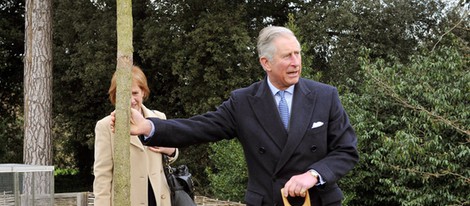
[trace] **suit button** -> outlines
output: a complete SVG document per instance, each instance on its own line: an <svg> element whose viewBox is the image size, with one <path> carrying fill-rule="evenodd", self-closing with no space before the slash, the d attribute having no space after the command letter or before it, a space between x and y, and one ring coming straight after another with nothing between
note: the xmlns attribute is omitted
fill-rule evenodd
<svg viewBox="0 0 470 206"><path fill-rule="evenodd" d="M312 153L313 152L316 152L317 148L317 146L316 145L312 145L310 149Z"/></svg>
<svg viewBox="0 0 470 206"><path fill-rule="evenodd" d="M263 147L260 147L258 151L259 151L260 154L264 154L266 151L267 150Z"/></svg>

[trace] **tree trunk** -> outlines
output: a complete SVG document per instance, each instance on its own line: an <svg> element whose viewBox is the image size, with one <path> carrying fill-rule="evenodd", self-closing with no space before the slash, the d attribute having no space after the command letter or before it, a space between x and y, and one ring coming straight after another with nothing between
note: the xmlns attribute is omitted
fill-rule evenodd
<svg viewBox="0 0 470 206"><path fill-rule="evenodd" d="M130 198L130 148L129 144L130 124L130 106L132 78L131 77L131 71L133 63L133 57L132 34L133 30L132 7L132 0L117 0L117 41L118 45L117 58L117 78L116 113L116 137L114 140L114 165L113 180L115 181L114 196L114 205L119 206L126 206L131 205Z"/></svg>
<svg viewBox="0 0 470 206"><path fill-rule="evenodd" d="M52 36L52 17L51 0L43 0L39 1L31 0L26 0L25 33L26 42L25 46L24 73L24 128L25 132L24 141L24 153L23 159L25 164L46 165L52 165L52 114Z"/></svg>
<svg viewBox="0 0 470 206"><path fill-rule="evenodd" d="M25 9L25 48L24 71L24 141L23 160L25 164L38 165L52 165L52 91L52 0L26 0ZM53 181L45 177L35 177L35 188L27 187L24 189L34 189L36 194L44 194L49 192Z"/></svg>

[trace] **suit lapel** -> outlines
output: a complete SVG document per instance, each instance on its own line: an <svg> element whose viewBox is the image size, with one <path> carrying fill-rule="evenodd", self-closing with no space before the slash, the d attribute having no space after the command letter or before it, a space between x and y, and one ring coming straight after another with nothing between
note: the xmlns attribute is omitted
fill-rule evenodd
<svg viewBox="0 0 470 206"><path fill-rule="evenodd" d="M285 165L292 155L297 147L301 142L311 122L313 116L313 112L316 100L316 96L314 92L309 90L305 85L301 78L296 86L293 97L292 108L292 112L290 120L290 126L287 141L280 157L280 159L276 167L276 174Z"/></svg>
<svg viewBox="0 0 470 206"><path fill-rule="evenodd" d="M274 98L271 91L267 85L266 78L261 84L255 96L250 97L249 100L255 115L259 123L264 129L268 134L268 135L273 141L280 150L284 147L287 135L287 131L283 127L283 125L278 112Z"/></svg>

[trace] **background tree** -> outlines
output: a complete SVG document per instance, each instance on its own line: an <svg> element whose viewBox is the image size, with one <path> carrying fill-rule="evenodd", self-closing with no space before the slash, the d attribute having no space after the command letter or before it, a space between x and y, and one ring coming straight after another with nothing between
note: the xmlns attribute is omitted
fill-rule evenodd
<svg viewBox="0 0 470 206"><path fill-rule="evenodd" d="M335 0L331 1L309 1L300 12L298 24L305 39L304 40L310 49L309 54L315 57L313 61L313 69L324 72L321 80L338 86L345 85L346 80L351 77L360 81L360 76L356 76L355 72L359 70L359 64L357 60L357 55L362 47L370 48L370 57L375 58L388 58L388 55L392 55L401 60L406 61L409 55L415 54L420 44L434 38L434 34L443 32L439 23L442 18L444 3L434 0L389 0L381 1L367 0L361 1L345 0Z"/></svg>
<svg viewBox="0 0 470 206"><path fill-rule="evenodd" d="M110 103L107 93L112 76L116 68L116 52L117 48L116 31L116 1L63 0L54 2L54 31L54 58L54 119L56 123L54 128L55 139L54 143L56 151L55 162L58 168L79 170L74 178L75 182L64 185L61 191L91 191L93 179L92 168L94 160L93 158L94 128L97 121L104 116L108 115L114 108Z"/></svg>
<svg viewBox="0 0 470 206"><path fill-rule="evenodd" d="M25 9L25 42L24 75L24 126L23 163L33 165L52 165L52 68L53 64L52 59L52 3L50 0L40 1L34 1L26 0ZM43 174L35 179L34 186L25 186L25 190L37 190L36 193L41 194L49 194L53 181Z"/></svg>
<svg viewBox="0 0 470 206"><path fill-rule="evenodd" d="M23 137L24 133L23 128L23 81L24 73L22 60L24 53L24 42L25 38L24 31L25 27L24 12L24 2L19 2L12 0L0 1L0 93L0 143L0 162L21 163L23 151Z"/></svg>
<svg viewBox="0 0 470 206"><path fill-rule="evenodd" d="M52 19L51 12L52 6L51 1L45 1L39 2L26 0L25 35L24 83L24 95L25 99L24 103L25 119L24 151L23 155L25 164L42 165L52 165L52 65Z"/></svg>
<svg viewBox="0 0 470 206"><path fill-rule="evenodd" d="M446 30L433 41L429 41L422 45L419 55L413 55L403 63L397 58L390 56L388 61L384 59L372 59L367 51L360 60L362 66L361 72L365 77L358 87L360 92L346 95L345 99L352 112L352 121L358 123L354 126L363 138L360 139L361 163L352 175L355 179L348 179L345 185L353 185L354 204L378 205L382 204L391 205L468 205L468 193L457 192L469 190L468 167L470 149L468 146L470 134L468 104L470 86L468 46L468 32L469 25L467 7L455 7L449 14Z"/></svg>
<svg viewBox="0 0 470 206"><path fill-rule="evenodd" d="M395 62L387 63L382 60L371 62L364 58L362 71L366 75L361 91L365 92L358 96L352 95L350 101L354 106L352 117L355 128L360 133L361 163L352 175L356 178L355 191L354 205L364 204L371 205L428 205L432 204L445 205L467 205L469 196L465 191L469 189L469 147L470 127L468 105L470 87L469 62L468 55L466 56L453 47L443 47L427 55L418 55L410 58L410 62L406 64Z"/></svg>

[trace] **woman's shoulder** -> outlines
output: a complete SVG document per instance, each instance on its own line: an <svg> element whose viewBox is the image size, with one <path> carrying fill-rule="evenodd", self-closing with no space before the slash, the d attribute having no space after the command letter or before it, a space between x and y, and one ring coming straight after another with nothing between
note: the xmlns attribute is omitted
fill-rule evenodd
<svg viewBox="0 0 470 206"><path fill-rule="evenodd" d="M164 113L157 110L152 110L157 118L164 119L166 119L166 115Z"/></svg>
<svg viewBox="0 0 470 206"><path fill-rule="evenodd" d="M166 115L164 113L157 110L149 109L144 106L142 106L142 109L144 113L145 118L146 117L156 117L162 119L166 119Z"/></svg>
<svg viewBox="0 0 470 206"><path fill-rule="evenodd" d="M111 115L108 115L106 116L101 119L97 121L97 124L101 124L110 123L111 121Z"/></svg>

